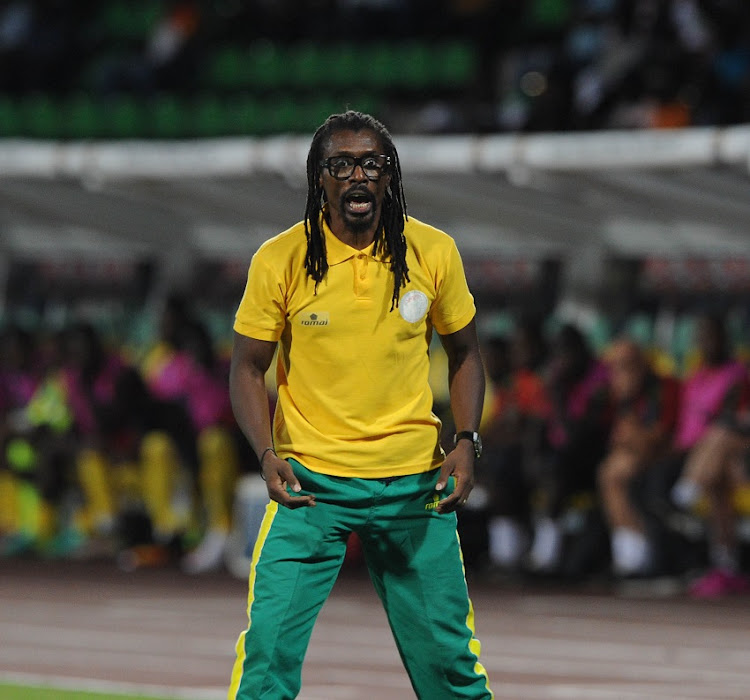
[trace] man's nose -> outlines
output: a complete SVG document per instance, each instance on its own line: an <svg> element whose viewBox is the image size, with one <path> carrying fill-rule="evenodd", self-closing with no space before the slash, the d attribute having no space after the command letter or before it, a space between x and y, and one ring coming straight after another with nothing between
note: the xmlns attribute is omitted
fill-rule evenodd
<svg viewBox="0 0 750 700"><path fill-rule="evenodd" d="M365 181L368 179L361 163L356 163L353 170L351 176L350 174L350 179L361 181Z"/></svg>

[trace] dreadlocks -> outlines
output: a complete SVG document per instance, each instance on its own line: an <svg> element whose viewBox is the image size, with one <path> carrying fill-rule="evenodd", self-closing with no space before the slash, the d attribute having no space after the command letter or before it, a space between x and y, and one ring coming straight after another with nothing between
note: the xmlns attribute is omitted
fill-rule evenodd
<svg viewBox="0 0 750 700"><path fill-rule="evenodd" d="M321 220L324 192L321 183L321 164L324 146L333 133L344 130L356 131L369 130L375 133L383 143L385 154L391 157L390 182L385 193L380 220L373 245L373 254L384 253L390 260L390 268L394 275L394 283L391 310L398 306L400 291L409 279L406 258L406 240L403 233L407 214L398 155L390 133L382 123L369 115L350 110L344 113L332 115L318 128L313 137L307 159L308 190L304 222L307 244L305 266L307 273L315 282L316 289L327 273L328 267L323 233L321 229Z"/></svg>

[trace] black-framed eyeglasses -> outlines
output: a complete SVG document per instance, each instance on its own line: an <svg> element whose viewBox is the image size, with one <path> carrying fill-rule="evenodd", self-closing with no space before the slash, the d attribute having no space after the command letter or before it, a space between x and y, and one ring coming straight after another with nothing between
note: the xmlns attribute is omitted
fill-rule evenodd
<svg viewBox="0 0 750 700"><path fill-rule="evenodd" d="M329 157L321 162L321 166L326 169L334 179L341 180L347 180L354 172L356 167L359 165L368 179L372 181L378 180L388 169L391 163L391 158L383 154L370 154L358 158L347 155L341 155Z"/></svg>

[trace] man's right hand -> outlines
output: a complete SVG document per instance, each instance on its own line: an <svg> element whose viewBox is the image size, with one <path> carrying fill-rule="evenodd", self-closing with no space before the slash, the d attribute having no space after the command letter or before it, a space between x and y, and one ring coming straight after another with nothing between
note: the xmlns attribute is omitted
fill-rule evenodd
<svg viewBox="0 0 750 700"><path fill-rule="evenodd" d="M263 461L262 474L266 484L269 496L273 500L288 508L312 507L316 506L315 495L294 496L287 491L287 486L294 492L301 491L301 486L295 475L291 466L288 462L269 452Z"/></svg>

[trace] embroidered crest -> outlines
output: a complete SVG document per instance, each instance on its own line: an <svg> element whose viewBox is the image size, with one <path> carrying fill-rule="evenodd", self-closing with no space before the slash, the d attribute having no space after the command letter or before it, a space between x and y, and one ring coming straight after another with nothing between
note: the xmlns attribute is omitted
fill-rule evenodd
<svg viewBox="0 0 750 700"><path fill-rule="evenodd" d="M428 310L429 302L427 297L423 292L416 290L412 290L403 295L399 302L398 308L401 316L404 320L410 323L416 323L422 320Z"/></svg>

